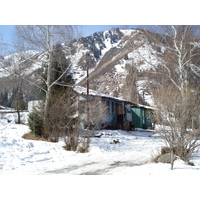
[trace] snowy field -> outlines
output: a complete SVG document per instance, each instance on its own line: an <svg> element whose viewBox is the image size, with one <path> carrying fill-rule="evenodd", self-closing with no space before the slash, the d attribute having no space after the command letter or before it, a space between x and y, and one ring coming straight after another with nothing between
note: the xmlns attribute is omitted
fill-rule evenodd
<svg viewBox="0 0 200 200"><path fill-rule="evenodd" d="M179 197L175 199L184 199L186 198L199 199L200 177L200 155L197 153L193 160L195 166L191 166L185 165L183 161L179 160L175 161L173 172L169 164L155 163L151 163L151 159L159 153L160 147L164 145L155 132L136 131L132 132L128 132L120 130L106 130L96 131L100 134L102 134L101 138L93 137L89 153L79 153L66 151L61 147L65 144L61 141L57 143L52 143L40 141L26 140L22 138L23 134L29 132L29 128L25 125L19 125L12 123L8 123L7 120L0 120L0 173L1 181L0 186L1 190L6 197L0 199L12 199L17 195L24 194L19 197L22 199L34 199L39 196L26 196L24 193L24 188L30 192L33 190L41 192L43 187L47 187L48 193L50 199L57 199L56 194L63 198L67 191L74 194L75 188L71 186L76 184L76 187L81 187L80 192L84 193L88 190L99 191L98 197L91 196L91 199L100 199L105 198L104 193L110 191L108 188L112 189L109 198L114 197L119 197L124 199L127 195L135 194L150 197L156 199L171 197L169 193L170 189L174 193L178 192ZM65 176L67 175L116 175L114 176L97 176L100 178L94 178L95 176L86 176L89 178L80 178L80 176ZM56 184L56 190L63 190L58 193L50 194ZM113 140L119 140L118 144L111 144ZM15 193L10 193L10 187L14 189ZM159 197L157 196L160 191L164 193ZM60 182L63 181L65 186Z"/></svg>

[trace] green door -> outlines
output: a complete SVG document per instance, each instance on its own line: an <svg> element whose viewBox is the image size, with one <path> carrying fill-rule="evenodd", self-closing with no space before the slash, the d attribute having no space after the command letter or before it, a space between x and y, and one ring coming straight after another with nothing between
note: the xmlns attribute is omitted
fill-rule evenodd
<svg viewBox="0 0 200 200"><path fill-rule="evenodd" d="M143 120L142 113L142 109L140 108L131 108L132 112L132 125L136 128L143 128L143 122L142 124Z"/></svg>
<svg viewBox="0 0 200 200"><path fill-rule="evenodd" d="M145 115L144 116L144 120L145 124L144 122L144 128L153 128L152 123L152 116L153 114L151 110L147 110L147 108L144 113Z"/></svg>

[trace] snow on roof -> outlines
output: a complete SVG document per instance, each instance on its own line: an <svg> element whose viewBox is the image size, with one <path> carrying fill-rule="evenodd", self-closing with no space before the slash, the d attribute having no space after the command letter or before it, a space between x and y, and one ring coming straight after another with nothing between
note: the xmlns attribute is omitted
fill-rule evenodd
<svg viewBox="0 0 200 200"><path fill-rule="evenodd" d="M124 99L116 97L114 97L110 95L102 93L98 93L97 91L90 89L89 90L89 95L94 96L104 97L113 99L121 101L124 101L129 102L125 100ZM75 86L75 91L76 91L80 94L85 94L86 96L87 92L87 88L79 86Z"/></svg>
<svg viewBox="0 0 200 200"><path fill-rule="evenodd" d="M1 112L4 111L12 111L16 109L5 107L0 105L0 108Z"/></svg>
<svg viewBox="0 0 200 200"><path fill-rule="evenodd" d="M149 109L154 110L159 110L157 108L153 107L140 104L137 104L138 107Z"/></svg>
<svg viewBox="0 0 200 200"><path fill-rule="evenodd" d="M150 106L149 106L138 104L135 103L121 98L111 96L111 95L104 94L102 93L98 93L97 91L90 89L89 90L89 95L91 96L95 96L108 98L120 101L126 102L133 105L137 107L144 108L148 109L157 110L157 109ZM86 95L87 93L87 88L80 86L75 86L74 88L76 92L80 93L78 94L82 94Z"/></svg>

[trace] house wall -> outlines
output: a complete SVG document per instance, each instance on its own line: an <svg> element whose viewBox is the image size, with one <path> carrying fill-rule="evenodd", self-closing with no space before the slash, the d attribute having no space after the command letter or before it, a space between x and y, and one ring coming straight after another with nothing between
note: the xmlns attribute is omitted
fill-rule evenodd
<svg viewBox="0 0 200 200"><path fill-rule="evenodd" d="M132 114L132 126L136 128L143 128L143 112L141 111L144 111L140 108L131 108Z"/></svg>
<svg viewBox="0 0 200 200"><path fill-rule="evenodd" d="M149 128L153 128L152 125L152 120L150 115L150 111L151 112L153 111L143 108L137 108L133 107L131 108L132 114L132 126L134 126L136 128L141 128L145 129Z"/></svg>
<svg viewBox="0 0 200 200"><path fill-rule="evenodd" d="M91 120L91 123L94 123L95 120L95 125L99 128L104 127L110 129L122 129L123 127L123 122L124 106L124 102L114 99L106 97L90 96L89 100L90 98L91 105L96 101L98 100L99 103L95 104L97 106L91 106L90 109L90 113L92 113L93 109L96 117L97 118L93 117L91 118L95 118L93 122ZM83 124L85 123L84 120L87 116L86 105L86 96L84 95L79 97L79 101L78 105L79 115L83 120ZM104 111L102 115L102 110L105 110L105 113Z"/></svg>
<svg viewBox="0 0 200 200"><path fill-rule="evenodd" d="M130 122L132 122L132 115L131 106L129 105L127 105L126 110L126 120Z"/></svg>
<svg viewBox="0 0 200 200"><path fill-rule="evenodd" d="M145 121L144 128L149 128L153 129L154 128L153 125L153 121L152 123L153 117L152 115L153 111L152 110L146 109L144 111L144 117Z"/></svg>
<svg viewBox="0 0 200 200"><path fill-rule="evenodd" d="M118 101L114 99L104 98L102 98L101 101L103 104L107 106L107 114L106 112L105 116L107 119L105 123L109 128L114 129L118 129L122 128L123 124L123 119L124 107L123 102Z"/></svg>
<svg viewBox="0 0 200 200"><path fill-rule="evenodd" d="M126 128L124 129L130 130L134 127L135 128L146 128L150 126L151 124L151 120L147 118L148 113L146 108L142 107L139 107L131 102L123 101L117 99L104 96L92 96L91 94L90 98L89 98L91 102L98 100L99 103L94 106L90 108L90 112L94 111L96 118L97 118L95 123L98 128L105 127L103 128L114 129L121 129ZM86 96L84 95L80 97L79 98L79 113L83 116L84 114L84 119L86 119ZM104 108L106 112L102 114L101 110ZM102 116L103 117L99 118L98 117L102 115Z"/></svg>

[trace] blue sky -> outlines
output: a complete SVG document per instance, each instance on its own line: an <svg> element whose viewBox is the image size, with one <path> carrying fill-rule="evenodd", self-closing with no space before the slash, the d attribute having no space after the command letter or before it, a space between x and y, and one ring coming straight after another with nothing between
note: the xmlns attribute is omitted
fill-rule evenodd
<svg viewBox="0 0 200 200"><path fill-rule="evenodd" d="M122 28L126 25L81 25L83 32L84 35L87 36L92 34L93 33L101 31L108 30L112 28ZM133 25L129 25L129 29L130 28L136 27Z"/></svg>
<svg viewBox="0 0 200 200"><path fill-rule="evenodd" d="M10 25L0 25L0 39L7 43L11 44L14 36L14 26Z"/></svg>
<svg viewBox="0 0 200 200"><path fill-rule="evenodd" d="M122 28L125 26L123 25L80 25L83 32L83 36L87 36L99 31L102 31L107 30L113 28L118 28L116 27ZM4 41L9 44L12 44L13 39L14 35L15 26L13 25L0 25L0 39ZM135 27L133 25L129 25L130 29L131 28Z"/></svg>
<svg viewBox="0 0 200 200"><path fill-rule="evenodd" d="M9 44L8 55L11 50L12 52L12 45L14 40L15 30L15 25L0 25L0 42L3 42ZM126 25L80 25L82 32L83 36L88 36L96 32L107 30L113 28L122 28ZM132 25L129 25L129 28L133 28L136 26ZM1 51L0 53L1 55ZM7 54L6 52L5 54Z"/></svg>

